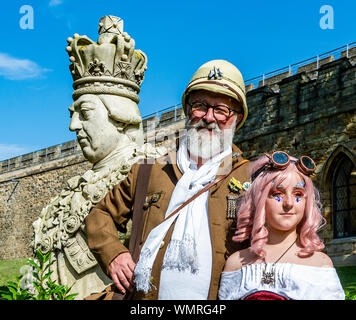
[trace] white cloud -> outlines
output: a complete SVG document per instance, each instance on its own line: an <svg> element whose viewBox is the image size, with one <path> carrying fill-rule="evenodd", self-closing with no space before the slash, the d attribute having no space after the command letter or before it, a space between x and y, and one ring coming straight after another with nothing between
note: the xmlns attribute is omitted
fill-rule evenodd
<svg viewBox="0 0 356 320"><path fill-rule="evenodd" d="M0 53L0 75L10 80L20 80L34 78L38 78L42 76L46 72L50 71L49 69L43 68L36 63L30 60L26 59L20 59L12 57L5 53Z"/></svg>
<svg viewBox="0 0 356 320"><path fill-rule="evenodd" d="M52 0L49 2L49 6L54 7L52 6L56 6L62 4L62 0Z"/></svg>
<svg viewBox="0 0 356 320"><path fill-rule="evenodd" d="M17 145L5 144L0 144L0 161L1 161L22 155L30 152L34 150L36 149L34 149L26 147L22 147Z"/></svg>

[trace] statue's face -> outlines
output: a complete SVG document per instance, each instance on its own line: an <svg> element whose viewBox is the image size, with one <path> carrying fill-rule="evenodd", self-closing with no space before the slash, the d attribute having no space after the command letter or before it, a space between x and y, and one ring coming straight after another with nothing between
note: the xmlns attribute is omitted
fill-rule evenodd
<svg viewBox="0 0 356 320"><path fill-rule="evenodd" d="M69 129L76 132L77 138L85 158L92 163L96 163L104 158L112 152L118 145L120 141L120 134L117 128L109 117L107 109L99 98L93 94L86 94L79 97L69 108L71 115L71 120Z"/></svg>

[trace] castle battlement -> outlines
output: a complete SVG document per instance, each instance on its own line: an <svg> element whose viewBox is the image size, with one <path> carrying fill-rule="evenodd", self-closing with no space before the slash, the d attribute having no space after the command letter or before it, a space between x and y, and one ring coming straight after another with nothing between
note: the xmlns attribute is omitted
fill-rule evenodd
<svg viewBox="0 0 356 320"><path fill-rule="evenodd" d="M307 122L314 121L324 115L336 114L354 109L353 105L342 104L340 99L347 99L347 96L354 94L353 67L356 63L356 42L354 47L345 46L323 55L318 56L246 81L246 91L249 114L246 122L240 130L236 141L240 143L270 132L287 129ZM185 114L180 104L143 117L143 123L144 137L146 141L160 143L168 139L174 138L179 130L184 128ZM6 160L0 161L0 175L9 172L37 165L70 156L81 154L81 150L77 140L73 140ZM315 106L315 101L323 101L323 110Z"/></svg>
<svg viewBox="0 0 356 320"><path fill-rule="evenodd" d="M81 149L76 139L67 142L36 151L16 157L1 161L0 162L0 175L8 172L18 170L52 161L74 155L78 155L82 153Z"/></svg>

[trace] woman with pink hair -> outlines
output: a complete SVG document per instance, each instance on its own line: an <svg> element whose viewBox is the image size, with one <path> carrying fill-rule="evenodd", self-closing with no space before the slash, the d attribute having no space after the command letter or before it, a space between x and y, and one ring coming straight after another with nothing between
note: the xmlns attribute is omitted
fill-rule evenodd
<svg viewBox="0 0 356 320"><path fill-rule="evenodd" d="M229 257L222 274L219 292L219 300L234 300L238 299L253 300L276 300L295 299L299 300L344 299L345 295L331 260L327 255L321 252L324 248L324 244L316 233L326 222L321 213L321 205L318 191L314 187L310 176L315 170L315 162L305 155L298 159L291 157L283 151L276 151L271 155L267 154L256 161L252 167L251 185L242 197L238 207L237 230L233 240L240 242L249 239L251 244L249 248L236 252Z"/></svg>

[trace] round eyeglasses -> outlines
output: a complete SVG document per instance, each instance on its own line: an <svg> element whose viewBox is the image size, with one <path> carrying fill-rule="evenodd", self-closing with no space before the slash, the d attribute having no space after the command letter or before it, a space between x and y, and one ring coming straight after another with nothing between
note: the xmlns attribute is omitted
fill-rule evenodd
<svg viewBox="0 0 356 320"><path fill-rule="evenodd" d="M251 182L263 171L268 168L276 169L278 170L282 170L288 166L291 162L295 162L297 167L299 171L308 176L314 173L316 169L316 165L312 158L304 155L299 158L298 160L294 160L290 159L290 157L286 152L282 151L274 151L271 156L267 153L264 154L269 158L270 162L264 165L253 173L251 177Z"/></svg>
<svg viewBox="0 0 356 320"><path fill-rule="evenodd" d="M212 108L214 117L217 121L225 121L229 118L231 114L235 112L235 111L228 107L224 105L217 105L213 106L205 103L203 102L194 102L190 103L186 103L190 106L191 112L194 116L198 118L202 118L205 117L208 112L209 108Z"/></svg>

